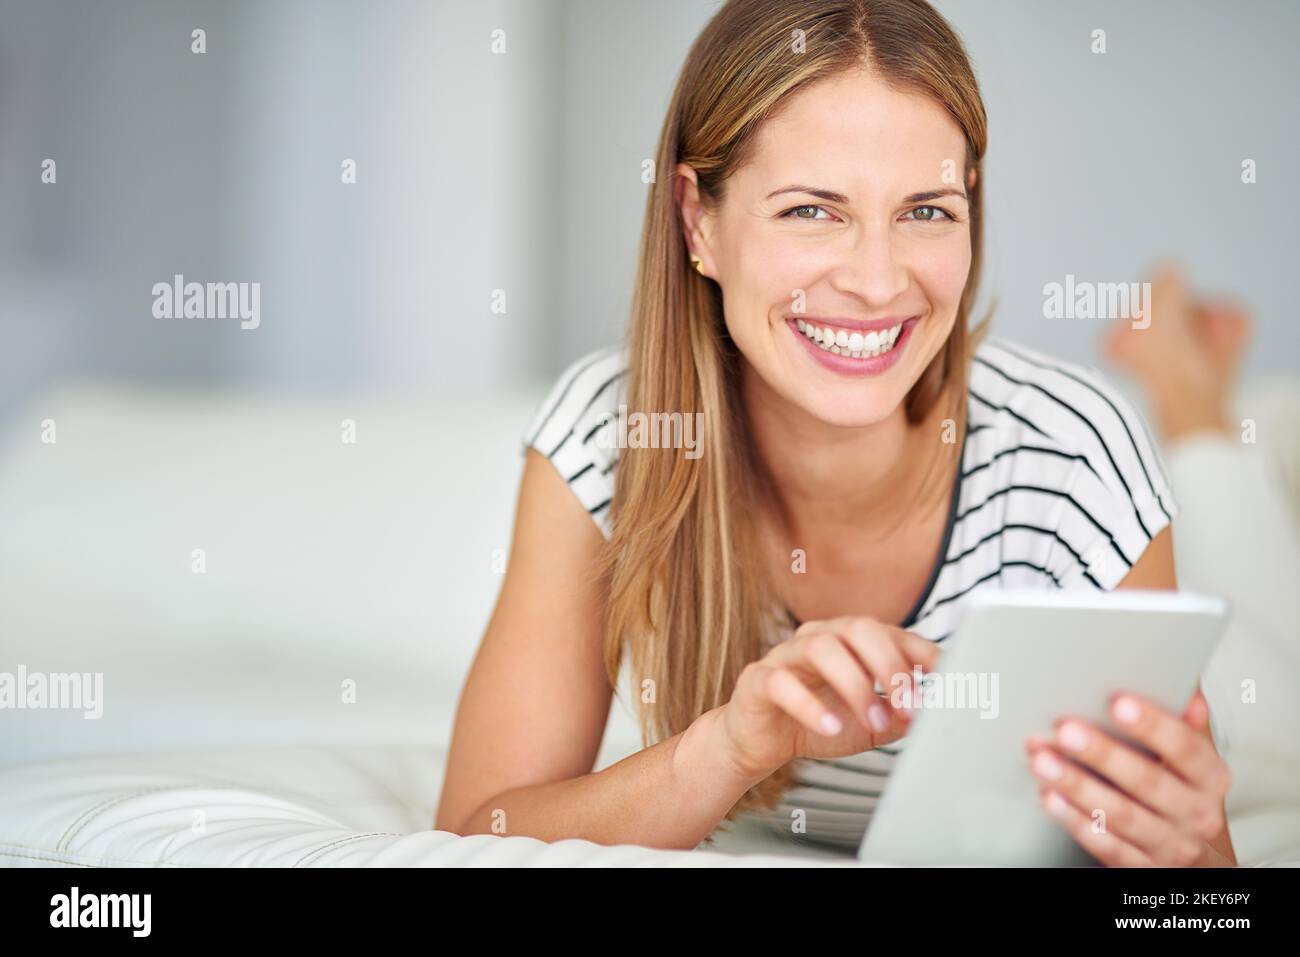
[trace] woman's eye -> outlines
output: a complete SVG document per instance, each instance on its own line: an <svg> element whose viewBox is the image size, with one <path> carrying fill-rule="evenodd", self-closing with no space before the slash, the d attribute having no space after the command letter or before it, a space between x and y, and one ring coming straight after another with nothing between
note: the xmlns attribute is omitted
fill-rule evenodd
<svg viewBox="0 0 1300 957"><path fill-rule="evenodd" d="M909 211L914 221L931 222L948 220L952 221L953 217L945 210L939 207L931 206L920 206Z"/></svg>
<svg viewBox="0 0 1300 957"><path fill-rule="evenodd" d="M796 218L814 221L816 220L815 211L827 212L822 207L815 205L805 205L795 207L782 214L783 218ZM814 211L814 215L800 215L804 211L810 211Z"/></svg>

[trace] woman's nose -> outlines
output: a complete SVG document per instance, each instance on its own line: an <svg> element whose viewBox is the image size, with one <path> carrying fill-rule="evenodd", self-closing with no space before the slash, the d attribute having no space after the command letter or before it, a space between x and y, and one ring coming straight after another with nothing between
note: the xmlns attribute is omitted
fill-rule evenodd
<svg viewBox="0 0 1300 957"><path fill-rule="evenodd" d="M835 270L833 283L839 291L857 296L873 308L883 308L898 298L907 288L909 283L908 272L889 230L885 229L861 230L853 244L844 250L842 261Z"/></svg>

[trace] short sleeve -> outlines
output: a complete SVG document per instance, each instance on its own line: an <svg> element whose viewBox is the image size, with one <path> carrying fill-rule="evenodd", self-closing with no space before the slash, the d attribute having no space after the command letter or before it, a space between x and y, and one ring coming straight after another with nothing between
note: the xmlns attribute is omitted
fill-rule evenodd
<svg viewBox="0 0 1300 957"><path fill-rule="evenodd" d="M1168 473L1144 420L1129 401L1094 368L1054 358L1018 344L989 338L978 347L972 370L971 395L983 421L1001 422L1005 429L1019 430L1018 449L1028 457L1018 485L1023 498L1037 502L1038 512L1019 511L1017 521L1051 537L1052 542L1043 567L1057 587L1113 590L1145 552L1151 540L1172 523L1177 511ZM1047 465L1052 461L1070 463L1067 472Z"/></svg>
<svg viewBox="0 0 1300 957"><path fill-rule="evenodd" d="M557 380L537 408L527 429L521 437L524 448L534 448L551 462L606 537L610 535L609 517L614 487L614 471L618 458L616 436L619 406L623 403L626 374L626 356L621 348L610 348L590 353L570 365Z"/></svg>
<svg viewBox="0 0 1300 957"><path fill-rule="evenodd" d="M1084 456L1077 461L1067 491L1068 499L1061 513L1058 542L1072 544L1060 578L1061 587L1090 587L1113 591L1145 552L1151 540L1170 525L1179 512L1165 466L1143 419L1130 403L1095 373L1088 372L1082 380L1099 396L1088 416L1099 441L1079 444Z"/></svg>

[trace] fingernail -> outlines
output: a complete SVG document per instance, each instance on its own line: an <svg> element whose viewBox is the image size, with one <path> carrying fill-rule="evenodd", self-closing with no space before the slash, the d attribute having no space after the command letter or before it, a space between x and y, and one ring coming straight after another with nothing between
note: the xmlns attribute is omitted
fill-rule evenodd
<svg viewBox="0 0 1300 957"><path fill-rule="evenodd" d="M1058 730L1058 738L1061 744L1066 748L1073 751L1081 751L1088 745L1088 735L1084 727L1076 722L1066 722Z"/></svg>
<svg viewBox="0 0 1300 957"><path fill-rule="evenodd" d="M1033 770L1042 777L1052 780L1059 778L1063 772L1064 768L1061 762L1048 751L1040 751L1033 760L1032 765Z"/></svg>
<svg viewBox="0 0 1300 957"><path fill-rule="evenodd" d="M1048 811L1055 816L1060 817L1064 817L1068 810L1069 804L1058 792L1052 791L1048 791L1045 800L1045 804Z"/></svg>
<svg viewBox="0 0 1300 957"><path fill-rule="evenodd" d="M890 723L888 714L884 706L877 701L870 706L867 713L868 721L873 729L878 732L882 732L888 729Z"/></svg>
<svg viewBox="0 0 1300 957"><path fill-rule="evenodd" d="M842 730L842 723L838 717L830 712L825 712L820 719L820 725L822 729L826 734L831 735L839 734Z"/></svg>
<svg viewBox="0 0 1300 957"><path fill-rule="evenodd" d="M1125 724L1135 724L1140 716L1140 708L1136 700L1128 696L1121 696L1113 703L1112 712L1116 720Z"/></svg>

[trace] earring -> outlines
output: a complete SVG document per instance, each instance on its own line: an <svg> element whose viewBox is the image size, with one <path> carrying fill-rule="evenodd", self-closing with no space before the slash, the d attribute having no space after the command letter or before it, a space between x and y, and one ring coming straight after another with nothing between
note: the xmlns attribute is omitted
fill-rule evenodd
<svg viewBox="0 0 1300 957"><path fill-rule="evenodd" d="M703 266L702 259L696 255L691 255L691 261L693 266L697 272L703 275Z"/></svg>

